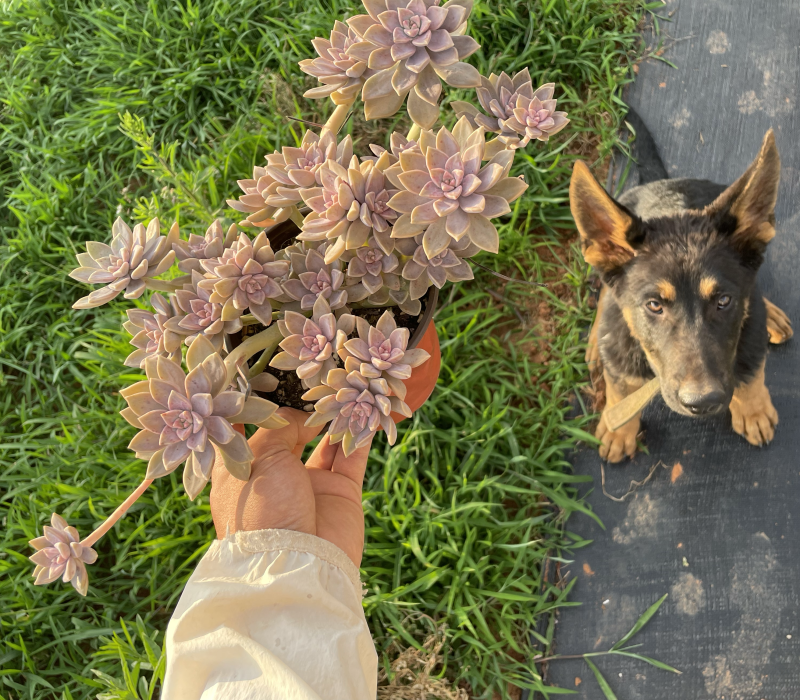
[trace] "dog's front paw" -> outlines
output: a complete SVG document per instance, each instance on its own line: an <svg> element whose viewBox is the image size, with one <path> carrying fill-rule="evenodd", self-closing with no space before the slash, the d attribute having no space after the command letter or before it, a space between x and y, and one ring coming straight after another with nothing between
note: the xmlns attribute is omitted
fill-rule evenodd
<svg viewBox="0 0 800 700"><path fill-rule="evenodd" d="M585 360L589 368L591 374L601 375L603 371L602 363L600 357L599 348L596 339L593 335L590 335L588 339L588 343L585 355Z"/></svg>
<svg viewBox="0 0 800 700"><path fill-rule="evenodd" d="M754 399L747 401L737 401L735 397L730 406L732 418L732 425L735 432L741 435L752 445L761 446L772 441L778 421L778 414L772 403L768 390L763 386L763 391Z"/></svg>
<svg viewBox="0 0 800 700"><path fill-rule="evenodd" d="M767 315L767 329L769 337L769 342L773 344L781 344L793 337L793 331L791 322L786 313L770 301L765 299Z"/></svg>
<svg viewBox="0 0 800 700"><path fill-rule="evenodd" d="M618 463L626 457L631 457L635 454L637 443L636 439L640 428L640 420L637 416L615 431L608 430L604 414L598 424L595 435L602 442L599 451L601 458L613 463Z"/></svg>

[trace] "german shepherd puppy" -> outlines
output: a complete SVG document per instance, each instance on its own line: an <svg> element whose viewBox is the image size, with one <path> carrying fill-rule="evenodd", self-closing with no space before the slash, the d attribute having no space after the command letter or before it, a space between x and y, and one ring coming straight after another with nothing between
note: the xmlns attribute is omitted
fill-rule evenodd
<svg viewBox="0 0 800 700"><path fill-rule="evenodd" d="M793 333L787 315L762 297L756 277L768 243L775 235L774 214L780 175L780 161L772 129L766 134L759 155L736 182L727 187L705 180L669 178L645 124L632 112L627 116L637 135L634 148L642 184L626 192L615 202L593 177L585 163L576 161L570 184L570 207L579 231L585 260L599 272L603 285L586 359L591 363L601 362L606 384L606 409L611 407L657 375L664 401L675 412L689 416L709 416L731 409L733 429L755 446L772 440L778 416L764 382L767 344L787 341ZM615 432L607 429L604 412L597 428L601 457L615 463L634 454L640 426L639 415Z"/></svg>

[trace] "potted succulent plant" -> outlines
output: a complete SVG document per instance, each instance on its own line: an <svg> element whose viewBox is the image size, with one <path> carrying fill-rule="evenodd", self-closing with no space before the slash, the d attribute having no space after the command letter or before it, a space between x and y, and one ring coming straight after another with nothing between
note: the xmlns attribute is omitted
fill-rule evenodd
<svg viewBox="0 0 800 700"><path fill-rule="evenodd" d="M463 60L480 48L465 32L473 0L364 0L365 13L336 23L329 38L312 41L318 57L300 62L300 68L320 81L305 97L332 99L335 107L320 132L306 131L301 143L273 152L240 186L244 194L228 203L246 218L226 230L215 220L204 233L182 238L177 222L164 234L158 219L131 228L120 218L113 223L111 243L88 242L72 278L101 286L73 305L81 310L105 304L121 294L132 301L151 291L148 308L130 308L126 324L134 349L124 363L144 371L145 378L120 391L128 405L121 413L137 431L129 446L147 465L143 482L97 530L84 539L56 513L40 538L33 540L36 585L62 578L85 596L88 585L86 566L97 558L93 546L153 481L183 466L183 484L191 500L207 485L217 454L234 477L247 481L253 455L237 423L275 429L286 422L275 412L281 404L309 412L308 425L328 425L328 434L349 454L382 428L393 445L397 421L412 414L429 396L439 374L439 347L432 321L438 290L446 283L473 279L469 258L482 251L498 253L499 239L493 220L510 212L510 205L528 187L523 180L509 175L515 153L533 140L545 141L568 123L565 113L557 111L553 83L534 90L528 71L485 78ZM367 120L392 116L405 105L413 124L408 134L389 134L388 149L371 144L369 154L355 156L351 137L337 135L360 97ZM458 120L453 128L436 129L443 83L456 88L475 88L481 109L467 102L452 102Z"/></svg>

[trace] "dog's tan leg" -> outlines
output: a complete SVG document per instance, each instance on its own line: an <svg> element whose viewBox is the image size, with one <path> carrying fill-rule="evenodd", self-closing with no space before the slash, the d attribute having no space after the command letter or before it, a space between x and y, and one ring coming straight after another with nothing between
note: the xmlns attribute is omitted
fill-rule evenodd
<svg viewBox="0 0 800 700"><path fill-rule="evenodd" d="M597 334L598 334L598 327L606 290L604 286L600 292L598 299L594 321L588 335L585 359L587 363L591 377L599 376L602 372L602 366L600 358Z"/></svg>
<svg viewBox="0 0 800 700"><path fill-rule="evenodd" d="M730 405L733 429L755 446L760 446L771 441L774 437L775 427L778 423L778 414L772 403L769 392L764 382L765 378L764 364L762 364L755 377L746 384L735 389Z"/></svg>
<svg viewBox="0 0 800 700"><path fill-rule="evenodd" d="M631 380L613 381L608 372L604 372L606 388L606 405L596 430L595 435L602 443L598 452L602 458L614 463L619 462L626 456L632 457L636 450L636 440L640 427L641 412L616 431L609 431L605 421L606 412L624 398L644 385L644 380Z"/></svg>
<svg viewBox="0 0 800 700"><path fill-rule="evenodd" d="M789 340L793 335L793 331L791 322L786 314L781 309L764 297L764 301L766 305L767 317L767 327L770 343L775 344L780 344Z"/></svg>

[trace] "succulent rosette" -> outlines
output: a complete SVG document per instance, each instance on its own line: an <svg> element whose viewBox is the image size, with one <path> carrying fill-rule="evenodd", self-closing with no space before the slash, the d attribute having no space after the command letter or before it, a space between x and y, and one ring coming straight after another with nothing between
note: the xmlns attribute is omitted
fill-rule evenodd
<svg viewBox="0 0 800 700"><path fill-rule="evenodd" d="M268 326L272 320L272 306L270 300L282 297L283 291L279 282L289 273L289 262L277 259L263 230L253 241L244 233L218 258L200 261L206 272L205 278L197 283L197 288L209 291L209 302L222 304L221 318L223 322L237 320L247 308L263 325Z"/></svg>
<svg viewBox="0 0 800 700"><path fill-rule="evenodd" d="M328 241L324 259L327 264L337 259L347 250L353 250L363 246L372 234L387 252L391 252L390 225L398 213L387 204L396 191L386 189L384 173L376 164L369 160L360 162L354 155L347 169L335 161L329 160L318 170L320 186L300 191L305 203L313 210L304 219L302 231L296 238L307 241Z"/></svg>
<svg viewBox="0 0 800 700"><path fill-rule="evenodd" d="M393 132L390 137L390 149L389 151L381 146L374 144L370 144L370 149L375 156L364 156L361 160L371 160L376 162L383 156L388 167L398 162L400 154L408 150L418 150L419 148L417 141L412 139L410 140L400 133Z"/></svg>
<svg viewBox="0 0 800 700"><path fill-rule="evenodd" d="M286 220L295 206L301 204L300 190L320 184L316 174L321 165L328 160L334 160L346 166L353 156L353 146L351 137L347 136L338 144L334 135L325 129L320 136L307 130L299 147L287 147L266 156L267 167L255 166L252 179L238 181L239 186L245 194L237 200L227 200L229 206L248 215L241 225L262 228Z"/></svg>
<svg viewBox="0 0 800 700"><path fill-rule="evenodd" d="M480 73L462 60L479 49L476 40L463 34L467 18L472 8L472 0L450 0L440 7L439 0L363 0L368 14L349 18L348 23L364 40L348 48L349 55L366 61L369 68L376 71L364 84L362 94L367 120L388 117L397 112L408 94L408 112L413 121L424 128L430 128L439 117L438 101L442 91L441 80L454 87L475 87L480 85Z"/></svg>
<svg viewBox="0 0 800 700"><path fill-rule="evenodd" d="M245 397L244 393L228 390L230 380L224 363L208 339L199 335L187 351L186 362L190 372L186 375L180 365L163 357L149 357L145 363L146 380L135 383L120 392L129 406L120 413L129 423L140 430L128 446L140 458L148 460L146 479L156 479L169 474L186 461L182 480L186 491L192 500L200 493L210 478L216 451L220 453L229 472L238 479L248 480L253 456L245 437L231 426L236 423L249 423L267 427L278 427L284 423L275 413L278 405L255 396Z"/></svg>
<svg viewBox="0 0 800 700"><path fill-rule="evenodd" d="M235 241L238 233L235 223L229 227L227 234L223 234L222 223L217 218L207 229L204 236L191 233L186 241L180 239L173 241L173 246L178 262L179 269L186 273L194 271L202 271L200 260L218 258L223 254L225 248Z"/></svg>
<svg viewBox="0 0 800 700"><path fill-rule="evenodd" d="M481 86L476 88L477 97L486 114L482 113L470 103L461 101L452 101L451 106L459 117L466 116L474 129L480 126L490 132L497 133L503 138L518 140L516 132L505 126L505 121L513 116L513 111L516 107L518 95L533 98L534 92L529 72L526 68L510 77L503 71L499 76L493 73L487 78L481 76Z"/></svg>
<svg viewBox="0 0 800 700"><path fill-rule="evenodd" d="M283 351L272 358L270 366L282 370L295 371L305 387L310 388L319 385L328 372L337 367L334 354L337 337L342 338L352 333L355 326L355 317L348 314L341 314L337 319L324 297L317 297L311 318L307 318L301 314L293 311L286 311L283 319L277 322L285 339L279 344Z"/></svg>
<svg viewBox="0 0 800 700"><path fill-rule="evenodd" d="M176 314L165 323L167 331L180 335L187 346L191 344L198 335L203 335L211 341L217 351L221 350L223 343L223 334L233 334L242 328L241 318L236 318L229 321L222 321L223 304L210 301L212 292L200 286L200 282L206 278L194 269L191 283L185 284L182 289L176 291L173 302L178 308Z"/></svg>
<svg viewBox="0 0 800 700"><path fill-rule="evenodd" d="M390 200L389 206L403 214L395 223L392 236L398 238L416 236L424 231L423 244L427 256L432 259L448 248L452 240L458 241L465 236L480 249L496 253L499 249L499 236L491 219L510 212L509 204L520 196L528 186L521 179L508 176L514 155L512 150L501 150L482 166L485 144L482 128L472 129L466 117L461 117L451 134L444 126L435 137L431 132L423 131L420 140L420 153L410 152L403 154L398 163L387 171L388 179L404 189Z"/></svg>
<svg viewBox="0 0 800 700"><path fill-rule="evenodd" d="M71 583L79 595L86 596L88 589L88 574L85 565L94 563L98 555L93 548L82 544L77 530L68 524L62 516L54 513L51 517L51 526L44 526L44 535L30 541L30 545L36 549L36 553L29 557L35 565L34 573L35 585L45 585L61 577L65 583Z"/></svg>
<svg viewBox="0 0 800 700"><path fill-rule="evenodd" d="M410 378L412 369L422 364L431 357L427 351L417 348L409 349L410 330L406 328L398 328L391 312L386 310L375 326L371 326L366 320L360 317L355 318L359 337L347 339L342 334L337 341L337 352L347 367L354 366L352 360L348 366L348 358L358 362L357 368L360 374L369 379L385 379L392 393L401 399L405 399L407 389L403 381Z"/></svg>
<svg viewBox="0 0 800 700"><path fill-rule="evenodd" d="M345 276L341 269L341 261L335 260L329 264L325 263L324 255L326 247L321 245L319 249L309 249L305 255L299 254L291 254L291 270L297 277L284 280L282 284L284 290L289 297L300 302L300 308L305 311L312 309L319 298L325 299L330 308L335 310L343 307L348 301L348 290L343 287Z"/></svg>
<svg viewBox="0 0 800 700"><path fill-rule="evenodd" d="M524 147L533 139L546 142L553 135L561 131L569 122L565 111L556 111L557 100L553 99L555 84L549 83L537 89L532 98L522 94L518 95L515 108L511 117L504 122L505 128L515 132L521 136L518 143L513 143L514 147Z"/></svg>
<svg viewBox="0 0 800 700"><path fill-rule="evenodd" d="M128 321L123 324L123 328L133 336L130 342L136 349L125 359L124 364L130 367L143 367L146 359L152 356L164 356L171 360L180 361L180 350L183 339L182 334L175 332L168 327L168 322L181 313L174 296L169 302L160 293L154 293L150 299L150 303L156 313L141 309L132 309L127 311Z"/></svg>
<svg viewBox="0 0 800 700"><path fill-rule="evenodd" d="M399 269L400 265L399 258L393 253L386 254L373 237L368 241L366 245L350 252L347 270L347 282L354 286L348 286L348 293L352 298L366 297L369 303L375 305L385 304L389 299L389 291L396 291L400 289Z"/></svg>
<svg viewBox="0 0 800 700"><path fill-rule="evenodd" d="M73 303L73 308L78 309L94 308L108 302L124 291L125 299L136 299L144 293L147 279L158 276L170 268L175 258L175 253L172 249L173 242L177 240L179 233L177 223L172 226L167 236L160 235L160 223L157 218L152 220L146 228L138 223L133 230L120 218L116 218L112 227L112 240L110 245L93 241L86 242L86 252L77 255L80 266L70 273L70 277L82 282L106 285Z"/></svg>
<svg viewBox="0 0 800 700"><path fill-rule="evenodd" d="M369 379L355 369L336 368L330 371L320 384L303 394L303 399L314 402L315 412L311 414L306 422L307 426L324 425L331 422L328 432L331 444L341 442L345 456L352 454L355 450L368 444L379 428L385 429L390 444L394 444L397 434L396 425L390 414L394 411L410 418L411 412L407 405L397 396L391 396L388 382L384 379ZM351 365L358 361L351 357Z"/></svg>
<svg viewBox="0 0 800 700"><path fill-rule="evenodd" d="M418 316L422 310L422 306L419 298L413 299L410 292L410 282L402 278L400 280L400 289L396 290L389 290L388 295L390 300L397 304L398 308L403 312L411 316Z"/></svg>
<svg viewBox="0 0 800 700"><path fill-rule="evenodd" d="M350 302L365 299L368 306L379 307L389 305L396 305L403 312L412 316L418 316L421 312L422 306L418 298L412 299L410 295L410 281L401 277L401 272L405 265L406 258L413 256L417 246L415 239L391 239L392 253L387 255L383 249L370 242L364 247L348 252L345 256L348 260L348 271L345 279ZM369 279L364 283L366 275L360 276L362 265L355 261L359 256L364 268L370 276L369 268L375 272L380 264L380 271L375 274L382 281L379 287L375 278ZM394 266L395 259L399 264ZM368 286L375 291L370 292Z"/></svg>
<svg viewBox="0 0 800 700"><path fill-rule="evenodd" d="M420 235L412 239L404 239L404 244L407 240L413 244L407 247L413 249L411 257L404 265L402 271L402 277L410 282L409 291L410 299L420 299L432 284L440 290L446 281L456 282L470 280L474 278L472 269L465 259L479 252L479 248L466 239L456 242L452 242L450 246L436 255L429 258L425 251L422 240L424 236Z"/></svg>
<svg viewBox="0 0 800 700"><path fill-rule="evenodd" d="M312 42L319 58L301 60L299 66L303 72L318 78L321 85L305 92L304 97L315 99L329 96L336 105L350 102L357 97L365 81L375 71L368 69L367 60L348 54L350 48L361 41L360 37L348 26L337 20L331 33L329 40L317 37Z"/></svg>

